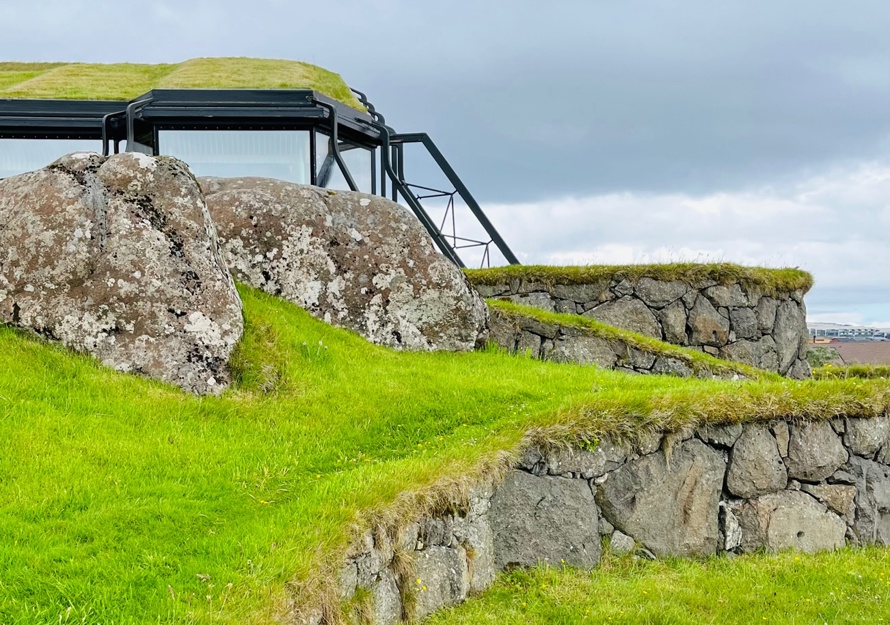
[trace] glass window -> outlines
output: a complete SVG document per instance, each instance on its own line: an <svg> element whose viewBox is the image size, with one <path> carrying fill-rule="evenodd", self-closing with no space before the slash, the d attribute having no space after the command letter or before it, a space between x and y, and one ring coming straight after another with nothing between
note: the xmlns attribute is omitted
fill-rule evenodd
<svg viewBox="0 0 890 625"><path fill-rule="evenodd" d="M0 179L42 168L67 154L75 152L102 152L101 141L79 140L21 139L0 139Z"/></svg>
<svg viewBox="0 0 890 625"><path fill-rule="evenodd" d="M370 194L372 190L372 151L348 142L340 142L339 147L341 156L359 191ZM350 190L347 182L329 149L330 138L319 131L317 135L316 150L317 184L327 188L342 190Z"/></svg>
<svg viewBox="0 0 890 625"><path fill-rule="evenodd" d="M301 184L310 184L309 133L305 131L217 130L177 130L159 132L159 149L161 154L174 156L186 162L196 176L239 177L253 176L273 178Z"/></svg>

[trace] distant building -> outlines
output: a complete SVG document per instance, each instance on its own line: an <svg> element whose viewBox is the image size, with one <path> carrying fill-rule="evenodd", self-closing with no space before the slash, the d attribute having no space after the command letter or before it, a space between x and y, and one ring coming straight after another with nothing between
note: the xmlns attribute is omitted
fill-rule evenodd
<svg viewBox="0 0 890 625"><path fill-rule="evenodd" d="M875 338L885 338L885 332L876 328L841 324L823 323L808 323L808 329L811 339L828 338L832 338L854 340L869 340Z"/></svg>

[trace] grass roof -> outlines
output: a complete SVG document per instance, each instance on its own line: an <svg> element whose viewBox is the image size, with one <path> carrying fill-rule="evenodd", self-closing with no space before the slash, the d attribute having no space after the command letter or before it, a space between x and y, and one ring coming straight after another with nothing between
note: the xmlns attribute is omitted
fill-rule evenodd
<svg viewBox="0 0 890 625"><path fill-rule="evenodd" d="M341 77L337 74L313 65L296 61L247 58L198 58L175 64L134 64L34 63L0 62L0 98L47 99L130 100L155 88L311 89L358 109L362 107Z"/></svg>
<svg viewBox="0 0 890 625"><path fill-rule="evenodd" d="M769 293L784 292L799 290L806 292L814 285L811 274L796 268L781 268L777 269L745 266L729 263L700 264L696 263L671 263L663 264L551 266L515 265L486 269L465 270L472 284L491 285L509 284L511 280L518 278L530 282L538 282L546 285L563 284L585 284L614 279L635 282L645 277L663 281L681 281L691 285L712 281L725 286L736 283L758 287Z"/></svg>

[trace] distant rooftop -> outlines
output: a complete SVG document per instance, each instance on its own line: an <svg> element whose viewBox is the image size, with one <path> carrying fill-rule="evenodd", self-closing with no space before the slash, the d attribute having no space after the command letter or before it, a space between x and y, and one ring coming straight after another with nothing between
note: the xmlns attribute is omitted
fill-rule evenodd
<svg viewBox="0 0 890 625"><path fill-rule="evenodd" d="M339 75L319 67L297 61L247 58L198 58L175 64L129 64L36 63L0 62L0 99L131 100L153 89L310 89L362 111L362 106Z"/></svg>

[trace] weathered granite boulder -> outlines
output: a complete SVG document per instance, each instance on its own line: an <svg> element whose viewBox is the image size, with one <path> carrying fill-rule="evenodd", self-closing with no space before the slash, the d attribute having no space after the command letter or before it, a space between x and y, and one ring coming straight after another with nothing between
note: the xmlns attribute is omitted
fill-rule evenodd
<svg viewBox="0 0 890 625"><path fill-rule="evenodd" d="M597 507L587 482L559 477L540 477L521 471L512 471L493 495L489 515L494 534L495 562L498 570L510 566L530 566L541 563L557 566L564 564L581 568L591 568L599 562L601 555Z"/></svg>
<svg viewBox="0 0 890 625"><path fill-rule="evenodd" d="M196 393L218 393L229 383L228 357L243 331L241 301L219 251L216 233L198 184L184 164L174 159L130 153L104 158L96 154L78 153L66 156L44 169L0 181L0 321L30 330L82 352L93 354L109 367L166 381Z"/></svg>
<svg viewBox="0 0 890 625"><path fill-rule="evenodd" d="M810 482L817 482L828 477L847 461L848 455L839 437L828 422L795 424L791 426L787 457L785 461L789 477Z"/></svg>
<svg viewBox="0 0 890 625"><path fill-rule="evenodd" d="M741 550L747 552L765 548L774 552L792 548L809 553L842 548L845 543L846 524L835 514L829 511L812 497L800 491L783 491L765 495L757 499L746 501L735 513L741 527Z"/></svg>
<svg viewBox="0 0 890 625"><path fill-rule="evenodd" d="M236 278L260 289L292 301L326 322L355 331L377 344L412 350L468 350L485 341L488 313L483 300L469 285L462 272L439 253L419 222L402 207L383 198L351 192L332 191L275 180L256 178L217 179L204 177L200 181L219 234L224 257Z"/></svg>
<svg viewBox="0 0 890 625"><path fill-rule="evenodd" d="M597 500L606 519L618 529L636 539L657 555L711 555L718 551L718 507L726 468L722 456L697 439L691 439L674 448L668 460L664 450L627 463L608 475L597 491Z"/></svg>
<svg viewBox="0 0 890 625"><path fill-rule="evenodd" d="M733 495L744 498L751 498L786 488L787 482L787 472L780 455L775 438L764 425L747 427L732 447L726 479L726 487Z"/></svg>

